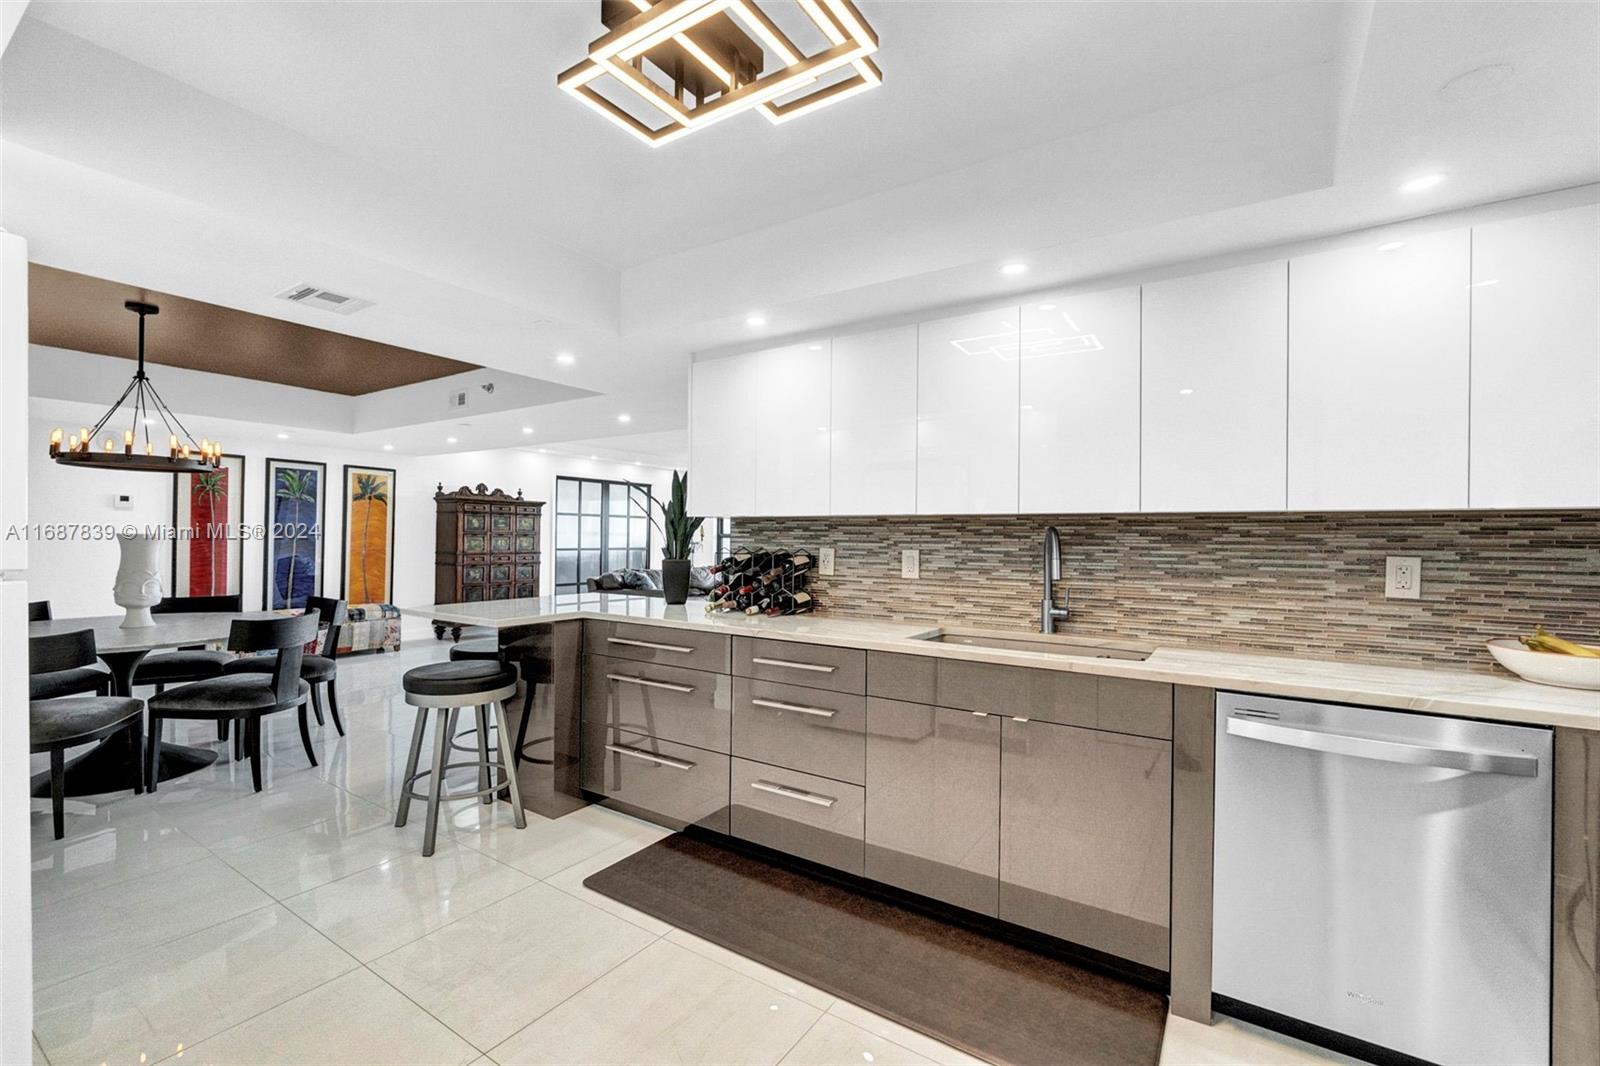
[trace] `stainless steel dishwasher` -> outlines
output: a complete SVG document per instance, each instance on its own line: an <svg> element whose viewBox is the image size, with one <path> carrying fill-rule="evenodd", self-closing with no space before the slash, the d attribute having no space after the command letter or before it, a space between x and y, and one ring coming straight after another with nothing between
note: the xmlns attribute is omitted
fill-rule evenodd
<svg viewBox="0 0 1600 1066"><path fill-rule="evenodd" d="M1227 998L1434 1063L1541 1064L1550 1062L1552 841L1552 732L1548 729L1220 692L1217 697L1213 990Z"/></svg>

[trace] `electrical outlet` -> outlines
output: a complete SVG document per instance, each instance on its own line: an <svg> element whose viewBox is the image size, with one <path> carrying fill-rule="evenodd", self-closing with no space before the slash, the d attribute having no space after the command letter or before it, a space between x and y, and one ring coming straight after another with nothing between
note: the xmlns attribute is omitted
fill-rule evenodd
<svg viewBox="0 0 1600 1066"><path fill-rule="evenodd" d="M131 496L123 494L120 494L113 497L112 507L117 510L132 510L134 506Z"/></svg>
<svg viewBox="0 0 1600 1066"><path fill-rule="evenodd" d="M834 549L830 547L824 547L819 550L818 567L818 574L824 576L830 576L834 574L835 558Z"/></svg>
<svg viewBox="0 0 1600 1066"><path fill-rule="evenodd" d="M916 549L906 549L901 551L901 578L916 579L920 578L920 552Z"/></svg>
<svg viewBox="0 0 1600 1066"><path fill-rule="evenodd" d="M1386 556L1385 597L1392 598L1420 599L1421 583L1421 557Z"/></svg>

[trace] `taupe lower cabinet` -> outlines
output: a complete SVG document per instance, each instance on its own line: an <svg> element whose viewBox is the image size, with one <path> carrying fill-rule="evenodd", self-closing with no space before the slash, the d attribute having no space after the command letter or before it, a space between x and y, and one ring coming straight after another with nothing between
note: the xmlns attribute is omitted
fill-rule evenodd
<svg viewBox="0 0 1600 1066"><path fill-rule="evenodd" d="M870 697L867 704L866 877L991 916L997 915L1000 844L1001 721L996 715Z"/></svg>
<svg viewBox="0 0 1600 1066"><path fill-rule="evenodd" d="M1004 920L1160 969L1167 969L1170 877L1171 749L1170 741L1029 720L1006 719L1001 724L998 916Z"/></svg>
<svg viewBox="0 0 1600 1066"><path fill-rule="evenodd" d="M876 652L607 621L586 623L581 758L583 788L675 828L697 825L1155 968L1168 968L1173 689L1167 684L940 657Z"/></svg>

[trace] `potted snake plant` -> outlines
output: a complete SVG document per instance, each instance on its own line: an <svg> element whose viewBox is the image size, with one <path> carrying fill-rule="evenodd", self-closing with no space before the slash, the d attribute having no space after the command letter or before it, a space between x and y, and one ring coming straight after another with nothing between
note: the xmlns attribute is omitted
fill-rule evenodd
<svg viewBox="0 0 1600 1066"><path fill-rule="evenodd" d="M687 472L674 471L672 479L670 498L664 503L651 497L646 497L648 503L654 505L660 512L660 521L652 514L649 518L663 538L662 584L665 603L672 605L683 605L688 597L689 588L691 544L703 521L702 517L688 516L686 506Z"/></svg>

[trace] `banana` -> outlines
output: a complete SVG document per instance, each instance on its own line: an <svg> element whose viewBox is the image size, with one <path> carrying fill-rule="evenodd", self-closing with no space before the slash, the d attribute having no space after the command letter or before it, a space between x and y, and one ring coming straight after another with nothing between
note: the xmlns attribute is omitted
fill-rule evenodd
<svg viewBox="0 0 1600 1066"><path fill-rule="evenodd" d="M1533 636L1519 638L1520 642L1530 650L1541 652L1567 655L1586 658L1600 658L1600 650L1570 641L1549 632L1537 625Z"/></svg>

